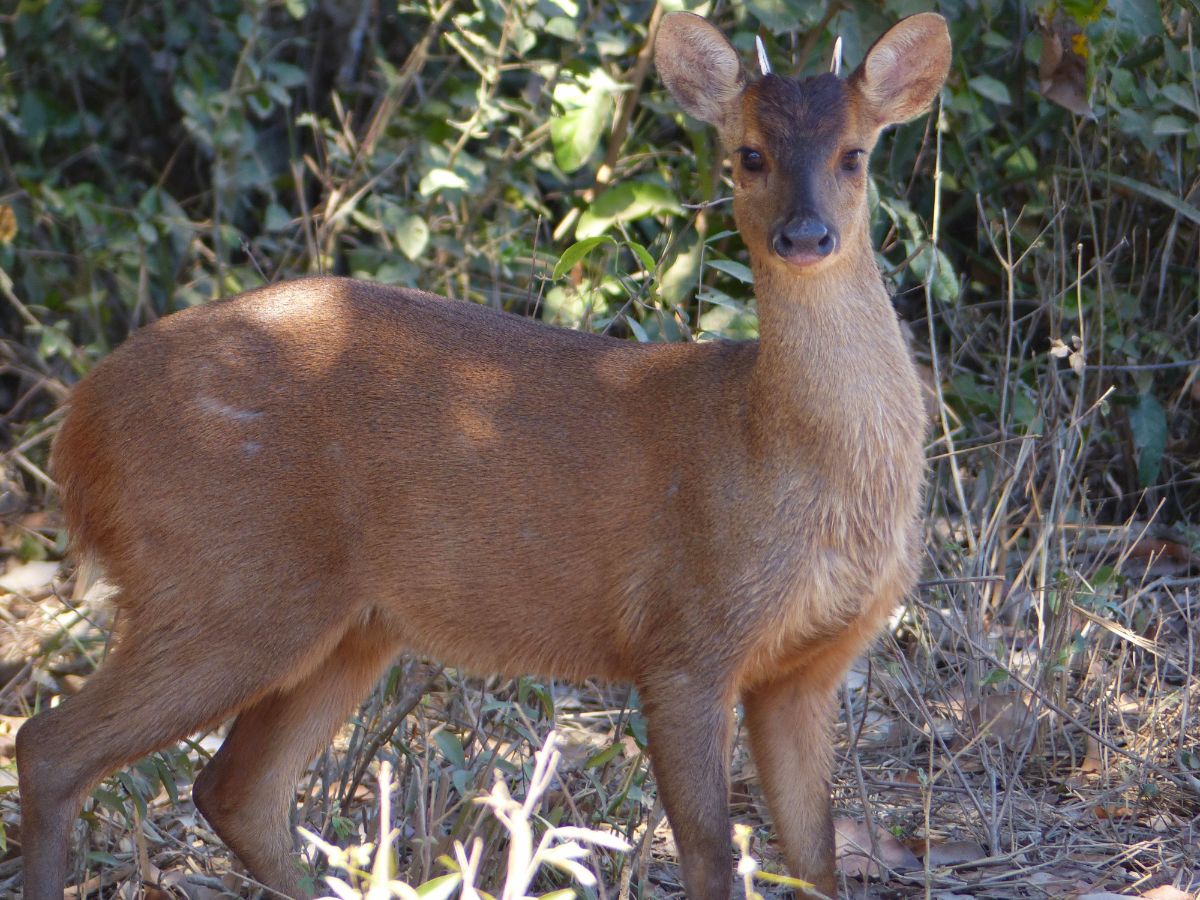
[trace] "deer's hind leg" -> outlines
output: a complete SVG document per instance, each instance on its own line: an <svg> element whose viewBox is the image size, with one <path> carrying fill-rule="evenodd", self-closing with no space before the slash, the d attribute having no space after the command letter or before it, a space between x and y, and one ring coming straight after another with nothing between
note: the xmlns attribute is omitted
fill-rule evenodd
<svg viewBox="0 0 1200 900"><path fill-rule="evenodd" d="M116 769L185 736L222 721L325 656L342 635L346 626L299 615L283 634L248 617L235 625L212 609L164 593L147 601L122 603L121 639L106 661L77 694L28 721L17 735L17 760L22 813L24 892L25 900L60 900L68 872L70 829L84 799L101 779Z"/></svg>
<svg viewBox="0 0 1200 900"><path fill-rule="evenodd" d="M287 896L304 896L302 873L295 856L291 820L296 782L311 759L325 747L351 710L370 689L397 651L397 641L381 629L358 625L350 630L320 664L295 684L271 692L241 712L217 754L198 776L193 792L195 802L222 840L232 848L256 879Z"/></svg>

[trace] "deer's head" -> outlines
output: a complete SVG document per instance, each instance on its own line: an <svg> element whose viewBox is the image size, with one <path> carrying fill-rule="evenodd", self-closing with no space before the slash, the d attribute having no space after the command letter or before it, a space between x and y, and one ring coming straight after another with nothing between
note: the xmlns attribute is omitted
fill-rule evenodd
<svg viewBox="0 0 1200 900"><path fill-rule="evenodd" d="M662 19L655 47L656 64L667 87L685 112L716 127L725 150L733 157L734 209L738 226L756 264L790 277L829 270L847 260L861 259L867 240L867 160L883 128L915 117L929 107L947 75L950 59L950 40L944 19L935 13L923 13L900 21L872 45L861 65L846 80L833 73L797 80L773 74L749 80L731 43L706 20L690 13L673 13Z"/></svg>

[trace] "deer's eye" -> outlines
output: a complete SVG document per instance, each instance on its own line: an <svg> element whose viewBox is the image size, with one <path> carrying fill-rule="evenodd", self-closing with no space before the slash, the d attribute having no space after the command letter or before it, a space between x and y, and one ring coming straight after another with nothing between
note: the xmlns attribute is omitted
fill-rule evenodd
<svg viewBox="0 0 1200 900"><path fill-rule="evenodd" d="M854 149L844 153L840 164L843 171L849 173L854 173L860 170L862 158L866 155L862 149Z"/></svg>
<svg viewBox="0 0 1200 900"><path fill-rule="evenodd" d="M764 170L766 166L766 162L761 152L751 148L745 147L741 147L737 152L740 156L742 167L745 171L752 172L759 172Z"/></svg>

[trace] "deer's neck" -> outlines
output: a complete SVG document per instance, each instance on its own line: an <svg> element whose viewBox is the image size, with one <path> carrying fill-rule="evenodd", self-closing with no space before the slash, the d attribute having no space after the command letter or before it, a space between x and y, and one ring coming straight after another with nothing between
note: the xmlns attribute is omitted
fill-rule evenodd
<svg viewBox="0 0 1200 900"><path fill-rule="evenodd" d="M756 431L765 452L807 459L819 465L831 479L863 477L868 471L883 469L906 480L908 476L894 469L912 466L912 479L920 481L924 420L919 382L895 314L867 246L844 249L847 258L867 261L865 265L842 264L822 274L802 276L779 270L783 267L755 265L761 337L749 397Z"/></svg>

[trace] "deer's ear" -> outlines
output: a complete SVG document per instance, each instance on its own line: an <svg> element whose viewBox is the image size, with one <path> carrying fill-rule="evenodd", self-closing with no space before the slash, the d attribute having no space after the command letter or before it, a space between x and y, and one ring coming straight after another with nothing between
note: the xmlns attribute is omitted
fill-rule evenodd
<svg viewBox="0 0 1200 900"><path fill-rule="evenodd" d="M745 79L736 50L717 29L700 16L684 12L674 12L665 16L660 23L655 43L655 61L661 77L678 104L690 115L720 128L745 84Z"/></svg>
<svg viewBox="0 0 1200 900"><path fill-rule="evenodd" d="M945 20L937 13L923 13L901 20L873 44L863 62L850 78L850 84L859 91L878 128L906 121L925 111L937 95L948 73L951 57L951 44Z"/></svg>

